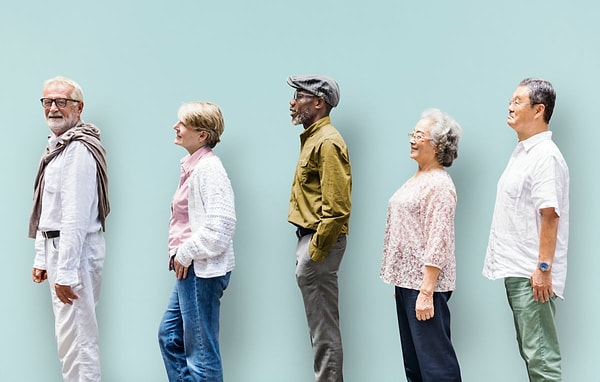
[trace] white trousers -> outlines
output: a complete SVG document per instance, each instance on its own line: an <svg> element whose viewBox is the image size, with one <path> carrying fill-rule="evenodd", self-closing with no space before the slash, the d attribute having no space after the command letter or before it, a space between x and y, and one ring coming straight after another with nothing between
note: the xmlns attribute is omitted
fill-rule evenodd
<svg viewBox="0 0 600 382"><path fill-rule="evenodd" d="M72 305L62 303L56 295L54 286L56 278L56 268L60 238L46 239L45 244L47 273L51 294L53 310L55 318L55 332L58 348L58 353L62 366L62 373L64 382L101 382L101 373L99 347L99 335L95 309L99 298L102 279L102 273L105 255L105 242L102 232L87 234L83 246L78 273L79 277L79 284L72 287L78 298L74 300Z"/></svg>

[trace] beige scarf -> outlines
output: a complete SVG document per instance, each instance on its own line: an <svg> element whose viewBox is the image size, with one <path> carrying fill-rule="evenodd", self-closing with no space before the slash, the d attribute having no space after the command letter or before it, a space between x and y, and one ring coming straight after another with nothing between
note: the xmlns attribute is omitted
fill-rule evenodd
<svg viewBox="0 0 600 382"><path fill-rule="evenodd" d="M54 150L51 151L48 145L40 161L39 167L34 186L34 203L29 225L29 237L35 239L41 213L42 199L42 191L44 187L44 176L46 167L51 160L64 150L71 141L79 141L83 143L95 159L97 166L98 211L103 231L105 230L105 221L110 211L110 206L108 194L108 183L106 159L106 152L100 141L100 130L92 124L84 123L80 121L77 125L62 134Z"/></svg>

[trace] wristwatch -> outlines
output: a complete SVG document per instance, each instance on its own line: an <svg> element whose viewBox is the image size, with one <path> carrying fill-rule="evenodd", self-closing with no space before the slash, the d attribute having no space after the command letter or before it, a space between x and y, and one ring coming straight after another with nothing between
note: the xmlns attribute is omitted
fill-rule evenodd
<svg viewBox="0 0 600 382"><path fill-rule="evenodd" d="M546 262L539 262L538 267L541 271L545 272L550 270L550 263Z"/></svg>

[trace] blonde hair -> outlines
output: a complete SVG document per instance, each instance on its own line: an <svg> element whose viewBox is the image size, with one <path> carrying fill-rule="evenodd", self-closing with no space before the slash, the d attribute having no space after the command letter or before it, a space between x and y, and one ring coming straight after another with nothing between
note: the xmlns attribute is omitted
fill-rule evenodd
<svg viewBox="0 0 600 382"><path fill-rule="evenodd" d="M188 102L180 106L178 113L178 119L186 126L194 129L198 131L204 131L208 132L207 145L213 149L219 141L220 143L220 137L224 130L224 121L222 113L218 105L208 102L196 101L198 102Z"/></svg>

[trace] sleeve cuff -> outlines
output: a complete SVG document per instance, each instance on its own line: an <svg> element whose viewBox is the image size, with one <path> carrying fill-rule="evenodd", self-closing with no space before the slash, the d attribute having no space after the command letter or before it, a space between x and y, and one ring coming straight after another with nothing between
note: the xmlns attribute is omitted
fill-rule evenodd
<svg viewBox="0 0 600 382"><path fill-rule="evenodd" d="M63 285L67 285L73 287L79 284L79 280L78 276L77 271L73 270L68 270L70 271L59 271L57 277L55 281L56 284Z"/></svg>
<svg viewBox="0 0 600 382"><path fill-rule="evenodd" d="M190 266L193 260L191 256L187 255L186 251L180 247L177 251L175 257L176 260L181 264L186 267Z"/></svg>

